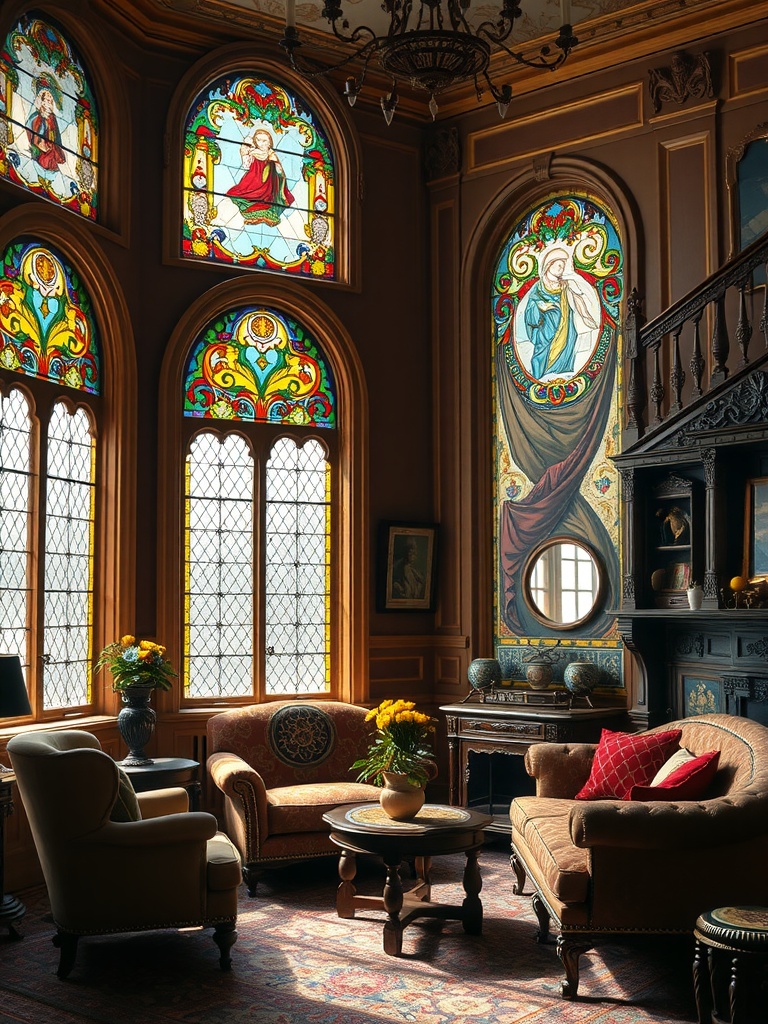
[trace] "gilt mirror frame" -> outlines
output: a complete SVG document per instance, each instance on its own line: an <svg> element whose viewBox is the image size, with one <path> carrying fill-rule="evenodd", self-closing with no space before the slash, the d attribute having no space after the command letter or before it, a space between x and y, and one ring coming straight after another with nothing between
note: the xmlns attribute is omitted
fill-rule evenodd
<svg viewBox="0 0 768 1024"><path fill-rule="evenodd" d="M594 548L582 539L569 535L559 535L546 539L532 550L524 565L522 586L525 603L532 616L543 625L550 629L560 631L572 631L581 627L597 614L604 603L607 585L606 574L602 561ZM537 563L543 554L552 548L560 545L572 545L582 550L591 558L594 568L596 583L592 604L588 612L566 623L547 617L539 607L532 596L531 577Z"/></svg>

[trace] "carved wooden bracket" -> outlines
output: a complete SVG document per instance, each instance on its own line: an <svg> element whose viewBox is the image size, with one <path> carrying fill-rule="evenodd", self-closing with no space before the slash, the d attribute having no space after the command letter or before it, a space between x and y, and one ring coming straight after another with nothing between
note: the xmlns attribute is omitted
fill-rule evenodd
<svg viewBox="0 0 768 1024"><path fill-rule="evenodd" d="M673 56L671 66L649 70L649 88L654 112L658 114L663 103L668 102L684 103L690 98L705 99L714 96L709 59L706 52L693 56L679 50Z"/></svg>

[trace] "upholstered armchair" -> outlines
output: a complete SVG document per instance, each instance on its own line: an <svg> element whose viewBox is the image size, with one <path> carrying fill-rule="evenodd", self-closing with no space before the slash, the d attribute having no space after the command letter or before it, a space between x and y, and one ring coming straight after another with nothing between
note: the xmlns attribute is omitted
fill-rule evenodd
<svg viewBox="0 0 768 1024"><path fill-rule="evenodd" d="M215 816L200 812L189 813L187 791L179 788L136 794L114 760L101 750L98 738L82 730L19 734L10 740L7 747L44 875L57 932L53 940L60 949L59 978L65 978L73 967L80 936L193 926L213 927L222 969L231 967L230 950L236 939L237 892L241 879L240 857L228 837L218 832Z"/></svg>
<svg viewBox="0 0 768 1024"><path fill-rule="evenodd" d="M291 700L244 707L217 714L208 720L208 771L224 796L224 826L243 858L243 876L252 897L265 869L320 856L338 854L338 849L329 839L329 827L322 822L323 813L339 805L379 800L379 788L356 782L350 766L368 751L372 726L365 722L366 709L341 702Z"/></svg>

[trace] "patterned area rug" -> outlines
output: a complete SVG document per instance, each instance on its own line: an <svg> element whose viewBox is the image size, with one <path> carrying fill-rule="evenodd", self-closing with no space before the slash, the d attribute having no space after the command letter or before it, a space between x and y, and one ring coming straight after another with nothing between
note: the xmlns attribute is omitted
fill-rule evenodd
<svg viewBox="0 0 768 1024"><path fill-rule="evenodd" d="M21 893L27 907L22 942L0 937L0 1024L76 1024L80 1021L120 1024L399 1024L540 1024L546 1020L563 1024L637 1024L641 1022L691 1022L696 1019L691 982L692 946L688 940L656 939L637 945L611 945L583 955L579 1000L562 1001L558 988L562 973L554 946L534 942L535 920L528 896L514 896L507 848L500 842L482 850L484 925L482 937L465 935L459 922L422 921L406 928L401 959L382 953L382 912L364 910L353 920L340 920L335 914L336 865L332 858L274 872L251 900L242 888L238 932L230 974L218 970L218 952L207 931L161 932L82 939L75 967L67 982L54 976L59 952L51 945L52 926L43 889ZM433 898L450 903L461 902L462 855L436 858L433 864ZM372 860L361 864L357 884L359 892L381 893L384 866Z"/></svg>

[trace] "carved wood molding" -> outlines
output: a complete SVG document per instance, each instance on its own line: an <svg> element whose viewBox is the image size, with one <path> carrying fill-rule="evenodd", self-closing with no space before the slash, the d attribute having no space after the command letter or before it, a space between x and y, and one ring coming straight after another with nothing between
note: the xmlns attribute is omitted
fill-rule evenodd
<svg viewBox="0 0 768 1024"><path fill-rule="evenodd" d="M706 52L694 56L682 51L678 51L673 54L671 65L649 70L649 89L654 112L659 113L663 104L668 102L685 103L689 98L700 99L709 99L714 95L709 58Z"/></svg>

